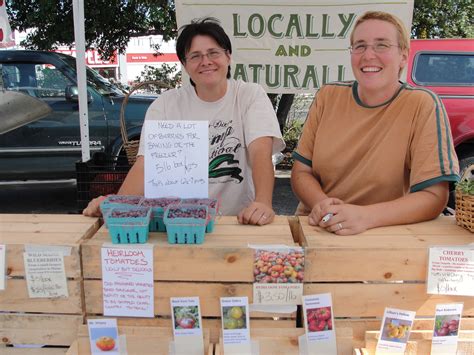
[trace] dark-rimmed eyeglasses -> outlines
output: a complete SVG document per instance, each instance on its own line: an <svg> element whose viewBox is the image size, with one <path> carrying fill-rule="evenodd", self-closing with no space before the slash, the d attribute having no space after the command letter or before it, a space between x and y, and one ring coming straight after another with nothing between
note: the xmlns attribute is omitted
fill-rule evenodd
<svg viewBox="0 0 474 355"><path fill-rule="evenodd" d="M350 52L353 54L360 54L364 53L367 49L367 48L371 47L374 52L379 53L384 53L389 51L391 47L401 47L398 45L396 45L385 42L378 42L373 44L359 43L349 47Z"/></svg>
<svg viewBox="0 0 474 355"><path fill-rule="evenodd" d="M217 59L227 52L227 50L225 49L212 49L205 53L205 54L197 52L193 53L192 52L189 56L185 57L186 62L193 64L196 64L201 62L206 55L209 60L213 60Z"/></svg>

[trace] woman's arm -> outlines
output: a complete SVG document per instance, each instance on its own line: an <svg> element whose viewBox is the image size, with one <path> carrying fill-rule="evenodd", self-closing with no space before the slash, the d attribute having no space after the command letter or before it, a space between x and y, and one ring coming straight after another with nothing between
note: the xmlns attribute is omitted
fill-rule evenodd
<svg viewBox="0 0 474 355"><path fill-rule="evenodd" d="M334 215L327 223L321 222L320 225L330 231L340 235L346 235L357 234L372 228L384 226L415 223L437 218L446 205L448 199L449 189L447 182L441 182L426 188L420 191L414 192L394 200L366 206L360 206L348 204L326 206L328 207L323 209L323 213L331 213Z"/></svg>
<svg viewBox="0 0 474 355"><path fill-rule="evenodd" d="M275 214L272 208L272 198L274 183L274 170L272 162L272 151L273 137L260 137L251 142L248 148L251 168L252 166L252 177L255 189L255 201L241 211L238 216L238 221L243 224L264 225L272 222Z"/></svg>

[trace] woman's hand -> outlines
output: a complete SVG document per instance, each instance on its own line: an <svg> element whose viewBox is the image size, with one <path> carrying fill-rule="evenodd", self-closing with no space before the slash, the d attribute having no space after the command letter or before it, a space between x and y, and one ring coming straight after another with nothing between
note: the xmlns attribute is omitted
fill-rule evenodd
<svg viewBox="0 0 474 355"><path fill-rule="evenodd" d="M268 224L273 222L275 214L272 208L262 202L258 202L254 201L248 206L242 210L240 212L237 217L239 223L242 224L259 225L263 225Z"/></svg>
<svg viewBox="0 0 474 355"><path fill-rule="evenodd" d="M322 218L330 213L329 210L330 206L335 205L339 205L345 203L341 200L336 198L326 198L315 204L313 208L308 216L308 223L315 226L320 225ZM330 217L328 221L331 219Z"/></svg>
<svg viewBox="0 0 474 355"><path fill-rule="evenodd" d="M102 215L100 208L100 203L107 198L105 197L107 196L99 196L89 202L87 207L83 210L82 214L85 216L96 217L101 217Z"/></svg>
<svg viewBox="0 0 474 355"><path fill-rule="evenodd" d="M320 220L319 225L328 231L340 235L350 235L362 233L368 229L372 228L372 219L368 209L366 206L361 206L349 204L333 204L324 209L322 213L324 214L331 213L332 216L327 222Z"/></svg>

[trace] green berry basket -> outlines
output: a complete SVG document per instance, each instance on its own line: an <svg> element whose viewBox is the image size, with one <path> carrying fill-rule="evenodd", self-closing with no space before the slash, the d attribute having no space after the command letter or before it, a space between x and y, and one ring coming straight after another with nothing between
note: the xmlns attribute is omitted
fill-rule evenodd
<svg viewBox="0 0 474 355"><path fill-rule="evenodd" d="M202 244L204 240L206 228L209 216L208 211L208 207L203 205L194 205L177 204L173 205L170 205L166 208L164 216L164 223L166 226L168 241L171 244Z"/></svg>
<svg viewBox="0 0 474 355"><path fill-rule="evenodd" d="M143 196L129 195L108 195L105 200L100 203L100 210L107 224L107 217L109 213L112 208L121 207L131 207L135 206L135 207L139 206Z"/></svg>
<svg viewBox="0 0 474 355"><path fill-rule="evenodd" d="M152 209L152 213L151 218L149 229L150 232L166 232L166 227L163 220L164 213L165 209L168 205L180 203L181 199L178 197L164 197L162 198L145 198L141 201L140 206L149 207Z"/></svg>
<svg viewBox="0 0 474 355"><path fill-rule="evenodd" d="M107 225L109 233L114 244L128 244L145 243L148 241L149 231L149 227L151 216L151 208L147 207L140 207L127 206L123 207L114 207L108 212L107 219Z"/></svg>

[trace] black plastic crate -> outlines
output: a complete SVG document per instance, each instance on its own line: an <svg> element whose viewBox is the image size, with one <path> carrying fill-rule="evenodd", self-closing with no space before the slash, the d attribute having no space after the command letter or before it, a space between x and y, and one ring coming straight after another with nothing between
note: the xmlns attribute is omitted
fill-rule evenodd
<svg viewBox="0 0 474 355"><path fill-rule="evenodd" d="M76 162L77 197L77 206L80 211L84 209L90 200L102 195L114 194L118 191L128 172L130 167L125 157L111 157L100 154L95 154L93 158L86 162Z"/></svg>

